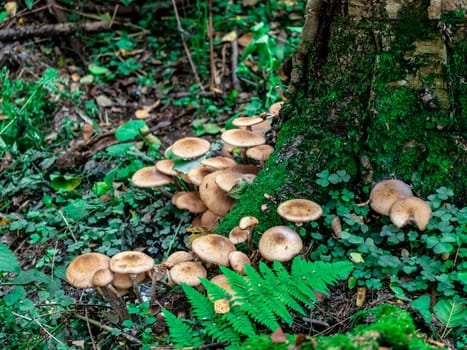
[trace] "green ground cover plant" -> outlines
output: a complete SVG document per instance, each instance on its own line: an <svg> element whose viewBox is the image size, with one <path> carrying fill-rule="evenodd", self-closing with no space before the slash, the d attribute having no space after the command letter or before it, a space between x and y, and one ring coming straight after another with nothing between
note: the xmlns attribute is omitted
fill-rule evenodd
<svg viewBox="0 0 467 350"><path fill-rule="evenodd" d="M442 180L452 164L448 156L438 152L428 162L437 171L428 185L415 176L414 187L424 190L434 215L425 231L420 232L412 225L399 229L361 203L370 188L355 188L359 175L356 156L359 150L350 149L323 125L305 128L310 141L298 147L310 147L318 134L329 133L325 143L343 156L329 161L329 169L304 168L309 182L298 182L298 192L321 196L324 215L318 222L306 224L299 232L309 245L300 262L289 267L259 263L259 270L249 269L247 274L255 285L224 269L245 302L244 307L235 304L234 299L205 280L204 288L217 299L230 298L232 312L221 315L213 312L214 300L187 286L171 288L158 286L158 291L169 295L184 292L193 309L180 318L165 305L165 321L158 320L148 302L127 304L131 318L119 323L97 292L78 293L65 283L65 267L75 256L92 250L111 256L124 249L142 249L161 261L178 248L186 246L192 217L171 205L170 200L157 190L136 188L129 181L134 172L161 159L161 139L151 133L149 122L134 120L126 112L112 115L115 143L100 150L73 170L63 171L55 165L62 151L79 138L82 131L79 120L64 117L57 129L52 128L53 117L63 105L72 105L90 118L98 136L107 132L98 121L106 108L78 88L72 92L58 69L45 69L40 76L16 79L6 67L0 73L1 94L0 101L0 197L0 275L2 324L0 341L6 349L79 349L92 344L108 348L135 347L149 349L153 346L198 346L214 341L231 341L231 348L286 348L285 343L271 344L270 332L293 325L294 318L316 307L314 290L325 293L328 285L336 285L351 297L359 286L373 292L387 287L391 292L390 302L400 304L406 311L389 304L356 313L351 332L330 337L305 337L301 348L374 348L385 347L417 349L432 348L416 330L421 324L430 338L455 340L458 349L467 346L465 334L467 278L467 208L455 204L454 190ZM281 66L298 44L301 21L294 16L303 11L303 2L280 1L258 2L252 9L237 2L214 1L210 9L207 1L196 1L194 7L180 12L180 27L172 14L165 23L154 23L155 7L141 15L135 26L84 37L89 63L80 68L82 84L104 89L134 80L137 86L128 95L133 104L149 88L160 103L194 111L190 131L199 136L213 137L235 117L262 113L280 97L275 86L285 86L280 76ZM343 65L333 73L336 80L316 81L310 89L316 100L308 110L300 109L300 98L285 107L284 120L298 114L294 128L304 127L308 122L303 116L332 109L351 92L360 98L349 100L340 112L346 122L338 125L350 140L359 137L351 130L355 112L367 116L370 88L385 94L374 104L385 121L396 122L401 116L419 112L429 117L429 135L436 135L436 126L454 130L461 127L419 105L414 94L402 87L387 89L386 83L400 77L391 69L403 62L404 52L412 42L410 38L401 42L398 56L377 52L371 44L352 67L353 77L345 74L350 67ZM274 185L286 182L289 169L301 165L304 160L277 153L259 177L258 185L246 187L245 195L256 212L265 202L265 184L277 190L266 203L268 207L254 233L254 245L267 227L286 223L275 214L276 205L290 192ZM241 84L238 89L218 83L222 96L209 90L211 56L207 29L210 13L216 33L212 38L215 50L220 52L230 33L252 35L239 58L237 77ZM453 102L456 112L466 114L465 86L466 44L453 46L447 67L452 77ZM343 20L340 34L330 44L330 62L335 64L337 48L351 54L356 35ZM180 78L180 74L195 75L190 66L178 64L186 55L180 37L186 41L202 85L193 79ZM239 218L253 213L240 205L218 230L225 235ZM315 274L318 270L330 280L312 280L294 287L294 280ZM291 142L286 125L276 144L281 147ZM364 68L379 59L379 65L373 81ZM342 222L341 233L332 235L332 221L338 216ZM429 148L443 149L444 143L427 137ZM253 308L264 296L270 300L269 308ZM390 162L382 154L392 146L388 143L381 145L381 165ZM463 20L464 12L445 19L447 23ZM423 62L404 62L409 70ZM14 253L22 252L28 259L18 261ZM288 334L289 342L297 343L297 334ZM369 38L359 38L359 45L368 45ZM15 252L3 242L15 241ZM391 130L385 137L389 139L399 136ZM132 53L149 50L143 58ZM322 68L326 74L333 70L331 65ZM417 23L422 31L428 23ZM289 289L277 285L284 280ZM408 25L410 15L401 24ZM445 186L433 189L433 183Z"/></svg>

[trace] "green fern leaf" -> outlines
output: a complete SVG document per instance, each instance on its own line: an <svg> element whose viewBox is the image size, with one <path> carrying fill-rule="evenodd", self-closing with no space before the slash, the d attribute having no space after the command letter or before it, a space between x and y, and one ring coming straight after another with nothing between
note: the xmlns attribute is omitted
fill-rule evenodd
<svg viewBox="0 0 467 350"><path fill-rule="evenodd" d="M213 283L209 280L205 278L200 278L202 284L206 290L209 298L212 301L220 300L226 298L230 298L231 296L226 290L217 285Z"/></svg>
<svg viewBox="0 0 467 350"><path fill-rule="evenodd" d="M223 341L227 341L233 344L238 344L241 340L240 335L232 328L230 323L225 321L220 317L216 317L216 320L210 321L206 321L202 322L202 326L203 325L206 332L213 340L222 342Z"/></svg>
<svg viewBox="0 0 467 350"><path fill-rule="evenodd" d="M287 292L294 298L300 302L304 304L310 304L310 298L307 293L303 293L297 286L297 283L291 276L284 266L278 262L274 262L273 267L277 277L282 285L286 286Z"/></svg>
<svg viewBox="0 0 467 350"><path fill-rule="evenodd" d="M257 294L257 298L258 302L262 302L280 318L289 325L294 321L290 313L286 307L282 302L280 295L282 294L278 292L276 279L266 279L261 276L253 267L249 265L245 265L245 272L248 279L254 287L256 292L252 295Z"/></svg>
<svg viewBox="0 0 467 350"><path fill-rule="evenodd" d="M297 312L303 315L307 314L293 296L291 296L287 288L287 284L283 284L282 282L274 273L264 262L260 262L259 267L260 272L264 277L266 281L276 281L275 286L277 292L276 293L281 303L292 309Z"/></svg>
<svg viewBox="0 0 467 350"><path fill-rule="evenodd" d="M236 305L231 307L231 311L223 315L222 319L231 324L233 328L237 333L245 335L249 337L255 336L256 332L254 327L247 315Z"/></svg>
<svg viewBox="0 0 467 350"><path fill-rule="evenodd" d="M202 345L203 343L202 338L198 337L189 325L181 319L176 317L173 313L163 308L163 313L165 317L165 321L169 330L169 336L170 340L176 348L181 347L193 347Z"/></svg>
<svg viewBox="0 0 467 350"><path fill-rule="evenodd" d="M200 320L211 320L215 317L215 313L213 303L208 299L209 298L194 288L182 283L181 286L189 301L193 308L192 313L194 316Z"/></svg>

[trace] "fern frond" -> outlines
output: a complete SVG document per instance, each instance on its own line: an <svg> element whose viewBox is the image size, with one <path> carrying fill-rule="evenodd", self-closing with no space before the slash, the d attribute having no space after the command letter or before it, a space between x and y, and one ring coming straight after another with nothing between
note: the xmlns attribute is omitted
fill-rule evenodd
<svg viewBox="0 0 467 350"><path fill-rule="evenodd" d="M263 278L251 265L245 265L245 272L249 282L252 284L253 288L252 296L257 299L257 302L263 302L271 311L288 324L292 323L293 319L287 308L282 302L281 293L278 293L276 278L272 279Z"/></svg>
<svg viewBox="0 0 467 350"><path fill-rule="evenodd" d="M194 347L202 345L203 343L202 339L192 330L192 327L187 324L183 319L177 318L174 314L167 310L163 308L163 315L164 313L166 323L169 330L169 336L170 340L176 348L181 347Z"/></svg>
<svg viewBox="0 0 467 350"><path fill-rule="evenodd" d="M208 298L212 301L220 300L226 298L230 298L231 296L226 290L219 286L213 283L209 280L205 278L200 278L202 284L206 290L207 292Z"/></svg>
<svg viewBox="0 0 467 350"><path fill-rule="evenodd" d="M246 314L240 309L235 305L231 307L231 312L225 313L227 314L222 315L222 319L226 321L232 325L232 327L237 333L245 335L249 337L255 336L256 332L254 327L247 314Z"/></svg>
<svg viewBox="0 0 467 350"><path fill-rule="evenodd" d="M353 264L349 262L345 262L325 263L320 261L314 262L310 262L300 258L295 258L292 263L291 274L295 280L304 282L300 286L306 285L307 287L327 295L329 291L327 285L333 285L339 280L347 276L353 268Z"/></svg>
<svg viewBox="0 0 467 350"><path fill-rule="evenodd" d="M213 303L209 299L209 298L194 288L182 283L181 286L189 301L193 308L192 313L194 316L200 320L211 320L215 317L215 313Z"/></svg>
<svg viewBox="0 0 467 350"><path fill-rule="evenodd" d="M280 302L284 304L291 309L303 315L306 315L306 312L289 292L287 288L288 284L284 284L264 262L259 262L259 269L261 273L267 281L271 281L276 280L275 286Z"/></svg>
<svg viewBox="0 0 467 350"><path fill-rule="evenodd" d="M311 304L312 301L316 301L316 298L312 289L310 289L308 285L301 280L301 278L291 274L285 269L283 265L276 261L273 266L276 273L279 278L287 287L287 291L295 298L304 304L307 305Z"/></svg>
<svg viewBox="0 0 467 350"><path fill-rule="evenodd" d="M230 323L224 321L221 317L217 316L215 320L202 322L202 326L203 325L206 332L213 340L222 342L223 341L227 341L231 343L236 344L241 341L240 335L232 328Z"/></svg>

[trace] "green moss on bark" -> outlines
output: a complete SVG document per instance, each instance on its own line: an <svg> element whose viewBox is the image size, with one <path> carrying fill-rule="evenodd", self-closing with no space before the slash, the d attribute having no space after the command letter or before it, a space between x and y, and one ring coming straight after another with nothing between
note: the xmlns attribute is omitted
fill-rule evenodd
<svg viewBox="0 0 467 350"><path fill-rule="evenodd" d="M325 50L311 53L307 90L292 96L282 112L275 152L266 164L265 168L223 221L217 231L226 235L244 215L254 215L261 221L256 231L261 232L274 225L285 222L274 213L278 204L285 199L304 197L322 203L328 202L328 190L315 184L316 174L326 169L332 173L343 168L352 176L351 188L362 201L367 199L363 189L383 179L398 178L412 185L418 196L425 197L441 185L454 189L456 203L465 203L467 191L465 181L467 158L465 150L466 89L460 78L465 72L467 48L465 44L456 44L446 57L436 24L420 15L422 8L405 9L397 22L380 20L356 22L339 16L334 23ZM263 213L260 208L266 205L269 210ZM264 193L272 196L273 200L265 199Z"/></svg>

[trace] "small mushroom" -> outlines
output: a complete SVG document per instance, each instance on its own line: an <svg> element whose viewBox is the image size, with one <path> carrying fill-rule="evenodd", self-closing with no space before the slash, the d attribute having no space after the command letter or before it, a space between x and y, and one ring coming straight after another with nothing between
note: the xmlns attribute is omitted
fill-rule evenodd
<svg viewBox="0 0 467 350"><path fill-rule="evenodd" d="M234 244L227 238L218 234L208 234L195 239L192 243L192 249L193 253L197 255L202 261L213 264L227 266L229 265L229 253L236 250Z"/></svg>
<svg viewBox="0 0 467 350"><path fill-rule="evenodd" d="M424 231L432 215L432 211L428 203L423 200L419 198L414 196L410 196L402 199L397 200L392 206L390 210L390 220L396 227L400 228L406 225L410 222L414 222L417 226L420 231Z"/></svg>
<svg viewBox="0 0 467 350"><path fill-rule="evenodd" d="M218 157L213 157L202 160L201 159L201 164L204 166L213 170L221 170L233 167L234 166L238 164L232 158L220 156L216 156Z"/></svg>
<svg viewBox="0 0 467 350"><path fill-rule="evenodd" d="M185 159L194 159L202 156L207 153L210 149L210 142L202 138L196 137L187 137L180 139L173 143L170 147L171 152L176 156Z"/></svg>
<svg viewBox="0 0 467 350"><path fill-rule="evenodd" d="M172 203L178 208L187 210L191 213L196 214L202 213L208 209L200 197L199 192L191 191L189 192L183 191L177 193L177 195L172 197Z"/></svg>
<svg viewBox="0 0 467 350"><path fill-rule="evenodd" d="M240 251L231 251L228 257L230 265L233 270L243 275L245 274L245 269L244 265L246 264L251 265L251 262L248 256L244 253Z"/></svg>
<svg viewBox="0 0 467 350"><path fill-rule="evenodd" d="M267 143L264 137L255 133L251 131L240 129L230 129L222 133L221 137L223 141L229 144L240 148L242 162L247 164L246 149L250 147L261 145Z"/></svg>
<svg viewBox="0 0 467 350"><path fill-rule="evenodd" d="M144 275L153 268L154 264L154 260L149 256L142 252L136 251L126 251L115 254L110 260L110 270L117 273L126 274L130 275L131 280L133 289L140 303L144 302L143 301L141 295L138 288L138 283L137 277L139 273Z"/></svg>
<svg viewBox="0 0 467 350"><path fill-rule="evenodd" d="M264 166L264 162L267 160L274 150L274 148L267 144L263 144L265 145L261 145L250 148L246 150L246 156L251 159L253 159L259 162L260 166L262 167Z"/></svg>
<svg viewBox="0 0 467 350"><path fill-rule="evenodd" d="M80 255L73 260L68 266L66 270L66 279L73 287L85 289L86 288L94 288L93 279L94 274L99 270L104 269L109 269L109 264L110 258L106 255L99 253L91 252Z"/></svg>
<svg viewBox="0 0 467 350"><path fill-rule="evenodd" d="M248 243L248 249L250 253L252 249L251 245L252 236L254 228L259 224L259 222L257 218L252 216L245 216L240 219L238 227L241 229L249 231L248 232L248 239L247 237Z"/></svg>
<svg viewBox="0 0 467 350"><path fill-rule="evenodd" d="M234 244L239 244L248 241L250 233L251 232L247 229L242 229L238 226L235 226L229 233L229 240Z"/></svg>
<svg viewBox="0 0 467 350"><path fill-rule="evenodd" d="M163 264L169 268L171 268L175 265L181 262L188 261L193 261L193 257L191 253L190 252L182 251L177 251L169 255L169 256Z"/></svg>
<svg viewBox="0 0 467 350"><path fill-rule="evenodd" d="M322 208L316 203L310 200L304 199L291 199L280 204L277 209L277 213L283 218L288 221L293 222L296 226L298 231L301 226L306 222L314 221L320 218L323 212Z"/></svg>
<svg viewBox="0 0 467 350"><path fill-rule="evenodd" d="M192 184L198 188L201 183L204 177L210 173L214 171L213 169L208 167L202 166L192 167L188 172L187 175Z"/></svg>
<svg viewBox="0 0 467 350"><path fill-rule="evenodd" d="M216 229L219 223L223 216L221 216L208 209L201 216L200 221L200 225L206 232L211 233Z"/></svg>
<svg viewBox="0 0 467 350"><path fill-rule="evenodd" d="M242 129L244 129L250 131L252 130L252 126L264 122L263 118L259 117L238 117L232 121L232 125L236 126Z"/></svg>
<svg viewBox="0 0 467 350"><path fill-rule="evenodd" d="M205 176L202 181L199 187L200 198L205 203L206 207L219 216L224 216L228 213L235 202L235 200L227 195L226 192L219 188L215 180L220 171L215 171Z"/></svg>
<svg viewBox="0 0 467 350"><path fill-rule="evenodd" d="M200 278L207 278L207 272L205 268L198 262L190 261L185 261L177 264L172 267L169 271L169 276L171 281L176 284L185 283L190 286L197 286L201 284Z"/></svg>
<svg viewBox="0 0 467 350"><path fill-rule="evenodd" d="M378 182L372 189L370 193L369 199L370 207L376 212L380 214L388 216L392 206L397 200L412 196L413 194L410 186L400 180L394 179Z"/></svg>
<svg viewBox="0 0 467 350"><path fill-rule="evenodd" d="M111 284L114 279L114 274L109 268L105 268L96 271L92 279L92 281L97 290L103 295L104 295L109 302L109 304L118 316L120 320L125 320L130 318L126 305L121 298L121 291L118 290Z"/></svg>
<svg viewBox="0 0 467 350"><path fill-rule="evenodd" d="M132 177L132 181L135 186L144 188L151 187L157 187L171 183L172 179L168 176L162 173L157 170L156 166L151 166L149 167L145 167L136 171Z"/></svg>
<svg viewBox="0 0 467 350"><path fill-rule="evenodd" d="M292 260L295 256L299 254L303 247L303 244L301 239L297 232L286 226L274 226L264 232L259 241L258 246L259 251L262 257L269 261L273 261L286 262Z"/></svg>

